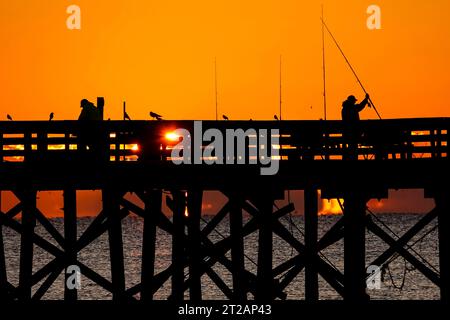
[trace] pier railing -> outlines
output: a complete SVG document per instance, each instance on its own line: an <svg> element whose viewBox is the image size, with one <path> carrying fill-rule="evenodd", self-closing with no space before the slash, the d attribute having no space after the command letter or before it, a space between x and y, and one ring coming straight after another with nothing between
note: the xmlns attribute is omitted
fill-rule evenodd
<svg viewBox="0 0 450 320"><path fill-rule="evenodd" d="M277 156L272 156L272 161L282 161L297 162L311 160L322 161L351 160L385 160L408 159L448 158L448 130L450 130L450 119L444 118L421 119L373 120L363 121L350 129L340 121L202 121L202 130L217 129L226 140L228 131L241 129L247 134L245 144L247 150L256 149L257 136L264 128L273 137L278 138L276 143L271 143L272 154L277 150ZM56 121L52 122L36 121L24 122L0 122L0 163L36 161L71 161L95 157L95 161L118 162L146 161L155 163L171 161L171 151L182 139L171 133L176 129L182 128L192 132L191 140L199 139L200 143L198 147L204 150L211 147L210 142L194 136L194 121L109 121L81 123L77 121ZM274 130L278 130L279 134L273 134Z"/></svg>

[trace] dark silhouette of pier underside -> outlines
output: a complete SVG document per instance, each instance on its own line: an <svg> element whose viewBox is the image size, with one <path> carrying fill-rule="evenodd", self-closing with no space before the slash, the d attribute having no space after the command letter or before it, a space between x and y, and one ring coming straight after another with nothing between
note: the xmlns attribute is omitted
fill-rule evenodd
<svg viewBox="0 0 450 320"><path fill-rule="evenodd" d="M449 301L450 280L449 147L450 119L444 118L361 121L357 128L358 138L352 145L344 139L345 127L341 121L203 121L203 129L216 128L225 134L227 129L278 129L280 142L270 148L279 150L280 155L271 159L279 164L278 174L268 176L260 175L260 164L209 165L205 164L175 165L170 158L171 148L177 143L166 138L166 134L178 128L185 128L194 134L194 121L64 121L0 122L0 190L13 192L20 202L8 211L0 213L0 227L13 229L21 235L19 285L14 287L7 278L2 234L0 238L0 298L14 300L40 299L68 265L79 265L82 274L113 294L113 300L135 299L152 300L155 292L168 280L173 284L170 299L181 301L186 290L191 301L202 300L202 277L205 273L229 299L240 301L253 298L260 301L286 298L285 289L301 271L305 270L305 300L313 301L319 298L318 277L319 273L345 300L362 301L367 300L366 287L365 233L368 229L390 246L371 264L382 266L395 254L401 255L441 290L441 300ZM366 214L366 203L371 199L388 198L388 189L417 189L424 189L426 196L435 199L436 207L396 240ZM141 283L131 288L126 288L121 223L131 212L144 219ZM436 218L439 224L439 272L431 269L411 252L406 244ZM77 254L106 231L109 237L111 265L111 278L107 279L77 260ZM286 190L304 190L305 204L305 237L299 240L280 222L281 218L294 211L293 203L279 209L274 206L274 200L283 199ZM103 208L83 235L77 235L76 190L102 190ZM60 233L36 206L37 191L62 190L64 194L64 232ZM344 216L319 240L317 232L319 189L321 198L344 198ZM172 234L172 265L165 270L155 275L155 248L158 227ZM203 191L214 190L224 194L229 200L204 227L200 228ZM344 238L344 273L334 268L318 253ZM257 273L245 269L244 237L256 232L258 236ZM272 257L274 233L295 249L297 254L278 265L273 265ZM33 245L39 246L54 257L52 261L37 271L33 271ZM229 215L230 236L214 244L208 237L221 221ZM219 263L232 273L232 284L228 284L211 268ZM59 246L54 245L34 232L36 223L40 223ZM160 209L165 198L174 218L167 218ZM129 191L141 199L144 207L124 198ZM77 291L65 288L65 300L77 300ZM251 217L250 221L243 223L243 210Z"/></svg>

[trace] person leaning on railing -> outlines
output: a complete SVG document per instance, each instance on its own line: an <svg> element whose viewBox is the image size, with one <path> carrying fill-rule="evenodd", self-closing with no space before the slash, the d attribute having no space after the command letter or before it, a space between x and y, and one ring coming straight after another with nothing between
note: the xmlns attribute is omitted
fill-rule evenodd
<svg viewBox="0 0 450 320"><path fill-rule="evenodd" d="M99 152L102 150L101 145L104 139L103 135L101 131L101 127L94 123L94 121L103 121L103 107L104 103L103 99L99 99L97 108L93 103L86 99L83 99L80 106L82 109L78 119L80 123L79 140L78 145L78 149L84 152L88 150L95 152Z"/></svg>

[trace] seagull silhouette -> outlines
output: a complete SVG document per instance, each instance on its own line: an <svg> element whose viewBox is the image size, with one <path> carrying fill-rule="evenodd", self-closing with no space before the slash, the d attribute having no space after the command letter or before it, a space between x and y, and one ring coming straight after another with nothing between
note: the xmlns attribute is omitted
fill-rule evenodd
<svg viewBox="0 0 450 320"><path fill-rule="evenodd" d="M124 112L124 120L131 120L131 119L127 112L125 110Z"/></svg>
<svg viewBox="0 0 450 320"><path fill-rule="evenodd" d="M12 117L10 116L12 115L7 114L7 119L11 121L13 121Z"/></svg>
<svg viewBox="0 0 450 320"><path fill-rule="evenodd" d="M162 120L162 116L158 114L151 111L150 114L151 117L157 120Z"/></svg>
<svg viewBox="0 0 450 320"><path fill-rule="evenodd" d="M222 115L222 118L227 121L228 120L230 119L225 115Z"/></svg>
<svg viewBox="0 0 450 320"><path fill-rule="evenodd" d="M49 116L49 121L52 121L54 117L54 113L52 111Z"/></svg>
<svg viewBox="0 0 450 320"><path fill-rule="evenodd" d="M275 120L279 121L279 119L277 115L275 113L274 118Z"/></svg>

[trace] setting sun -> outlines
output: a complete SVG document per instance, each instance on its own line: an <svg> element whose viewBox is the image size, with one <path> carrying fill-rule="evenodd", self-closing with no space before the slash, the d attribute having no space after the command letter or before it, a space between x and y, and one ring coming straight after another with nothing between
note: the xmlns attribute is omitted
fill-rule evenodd
<svg viewBox="0 0 450 320"><path fill-rule="evenodd" d="M179 141L180 137L180 136L173 132L167 132L165 135L166 140L174 142Z"/></svg>

